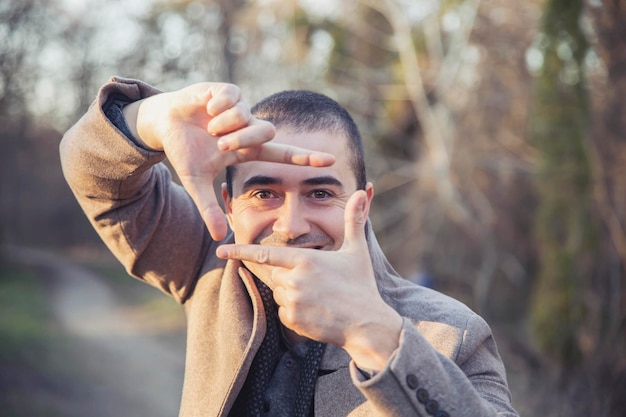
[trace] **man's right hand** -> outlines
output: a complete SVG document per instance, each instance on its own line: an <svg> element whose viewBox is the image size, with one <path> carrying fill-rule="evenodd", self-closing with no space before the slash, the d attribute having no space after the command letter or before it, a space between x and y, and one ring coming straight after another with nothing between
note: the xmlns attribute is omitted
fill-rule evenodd
<svg viewBox="0 0 626 417"><path fill-rule="evenodd" d="M253 160L315 166L328 166L334 164L335 156L286 145L269 143L276 131L271 123L251 117L249 104L242 99L240 90L236 85L220 83L199 83L174 92L159 94L128 105L124 108L124 115L134 136L150 149L164 151L182 184L194 201L214 240L224 239L227 230L226 221L213 189L213 180L227 166Z"/></svg>

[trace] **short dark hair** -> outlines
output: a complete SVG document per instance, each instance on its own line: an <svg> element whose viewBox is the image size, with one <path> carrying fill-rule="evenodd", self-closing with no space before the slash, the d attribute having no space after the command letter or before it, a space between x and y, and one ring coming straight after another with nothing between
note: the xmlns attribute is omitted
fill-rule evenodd
<svg viewBox="0 0 626 417"><path fill-rule="evenodd" d="M325 95L307 90L287 90L269 96L252 107L251 112L254 117L271 122L278 129L286 126L298 133L323 131L342 134L346 137L351 155L349 162L355 176L358 189L365 189L366 183L366 172L362 139L359 129L348 111L337 102ZM232 182L235 171L234 165L226 168L226 180L228 193L232 196Z"/></svg>

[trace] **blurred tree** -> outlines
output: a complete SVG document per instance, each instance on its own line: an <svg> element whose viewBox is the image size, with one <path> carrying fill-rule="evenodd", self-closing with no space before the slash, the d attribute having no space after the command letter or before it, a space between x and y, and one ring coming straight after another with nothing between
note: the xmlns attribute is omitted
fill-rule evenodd
<svg viewBox="0 0 626 417"><path fill-rule="evenodd" d="M233 15L235 9L221 1L212 1L208 2L189 0L178 0L174 1L156 0L147 12L137 18L138 30L142 37L126 55L130 65L126 65L121 68L128 77L143 79L166 90L178 89L191 83L209 80L232 81L235 64L234 57L229 48Z"/></svg>
<svg viewBox="0 0 626 417"><path fill-rule="evenodd" d="M624 415L626 408L626 399L622 394L626 389L626 170L626 62L626 0L611 0L595 1L587 0L587 9L590 22L588 33L593 41L595 55L588 56L587 65L591 73L593 118L592 142L594 146L595 190L596 205L605 227L605 239L601 241L603 253L602 262L593 282L592 290L588 296L593 301L589 307L594 320L588 330L589 339L593 341L589 362L595 369L594 380L604 381L605 390L601 398L605 398L606 407L612 415L619 416Z"/></svg>
<svg viewBox="0 0 626 417"><path fill-rule="evenodd" d="M524 320L531 278L535 272L531 227L535 204L531 173L536 165L536 150L527 142L528 112L532 78L525 64L525 54L536 33L541 1L516 2L505 0L482 0L477 6L473 25L465 43L457 42L460 58L454 83L446 85L444 96L451 110L452 118L457 125L454 140L453 166L460 193L467 202L475 231L470 233L442 224L441 231L459 259L463 260L451 272L454 278L449 285L473 285L473 306L494 323L520 323ZM524 335L517 328L511 338L519 345L526 343ZM451 10L462 16L467 13L463 7ZM455 69L452 61L446 66Z"/></svg>
<svg viewBox="0 0 626 417"><path fill-rule="evenodd" d="M537 177L539 204L535 227L540 264L533 301L532 322L538 343L544 352L566 367L580 364L582 360L580 334L585 322L585 293L589 285L596 246L596 225L591 211L592 195L592 178L589 151L586 141L589 132L590 114L583 64L588 45L579 23L583 9L583 0L547 0L538 44L544 60L536 81L533 102L531 135L541 159Z"/></svg>
<svg viewBox="0 0 626 417"><path fill-rule="evenodd" d="M235 23L235 19L237 14L247 2L246 0L219 0L218 2L221 12L221 20L218 31L222 45L224 68L223 75L221 79L226 82L237 83L236 74L237 58L238 46L234 34L236 30Z"/></svg>
<svg viewBox="0 0 626 417"><path fill-rule="evenodd" d="M10 126L24 128L30 115L27 109L27 103L28 97L23 93L27 89L32 88L38 73L37 53L45 39L46 26L42 25L31 25L32 20L45 20L47 10L45 2L34 0L27 0L19 2L4 0L0 2L0 42L2 46L0 54L0 125L4 131Z"/></svg>
<svg viewBox="0 0 626 417"><path fill-rule="evenodd" d="M341 102L349 107L363 129L370 155L375 155L368 162L370 177L375 180L377 195L373 217L378 236L395 266L407 276L428 264L436 286L465 300L484 314L518 320L526 298L518 296L527 292L533 257L529 230L531 225L533 198L530 177L536 154L526 140L528 94L531 78L523 65L525 53L534 36L540 1L520 2L501 0L429 2L375 1L362 0L344 4L340 18L330 14L323 22L307 23L332 34L334 42L327 79Z"/></svg>
<svg viewBox="0 0 626 417"><path fill-rule="evenodd" d="M592 99L594 111L593 142L596 152L596 198L601 216L608 232L606 250L608 255L606 261L608 267L599 289L601 315L603 325L599 327L599 338L607 346L621 347L621 352L626 352L626 290L626 198L626 28L626 1L615 1L589 2L588 8L594 30L595 49L603 65L601 80L597 80L594 86Z"/></svg>
<svg viewBox="0 0 626 417"><path fill-rule="evenodd" d="M22 214L29 209L29 184L34 175L29 161L24 157L31 148L25 137L33 133L33 121L34 117L30 111L30 105L33 98L33 91L40 72L39 59L39 52L46 40L46 35L50 27L51 16L54 12L54 6L45 1L37 0L26 0L18 2L7 0L0 0L0 72L0 145L2 150L0 154L0 227L2 243L15 240L28 228L29 220ZM35 25L34 21L41 23Z"/></svg>

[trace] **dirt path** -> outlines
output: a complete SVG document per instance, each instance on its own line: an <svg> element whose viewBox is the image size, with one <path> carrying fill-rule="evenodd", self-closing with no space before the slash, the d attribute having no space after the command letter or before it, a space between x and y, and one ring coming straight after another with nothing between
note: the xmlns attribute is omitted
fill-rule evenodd
<svg viewBox="0 0 626 417"><path fill-rule="evenodd" d="M76 341L79 354L66 366L79 367L91 378L80 387L68 387L65 394L51 400L63 405L67 411L67 416L82 415L101 416L166 417L177 416L182 382L184 359L184 343L165 343L154 330L154 326L142 326L142 322L128 319L127 308L119 304L104 280L93 272L58 256L41 251L19 248L9 248L7 254L11 259L42 269L54 282L50 296L55 318L70 337Z"/></svg>

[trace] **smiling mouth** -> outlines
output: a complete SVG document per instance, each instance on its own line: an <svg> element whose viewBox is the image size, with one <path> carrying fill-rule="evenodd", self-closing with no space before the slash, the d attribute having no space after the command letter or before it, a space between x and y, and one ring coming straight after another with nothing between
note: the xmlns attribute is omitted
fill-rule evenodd
<svg viewBox="0 0 626 417"><path fill-rule="evenodd" d="M287 245L287 247L299 248L304 249L319 250L323 250L325 246L324 245L310 246L303 246L291 245Z"/></svg>
<svg viewBox="0 0 626 417"><path fill-rule="evenodd" d="M318 250L322 250L326 247L325 245L307 246L309 245L304 246L292 245L287 245L287 247L299 248L304 249Z"/></svg>
<svg viewBox="0 0 626 417"><path fill-rule="evenodd" d="M326 234L317 233L303 235L292 239L287 238L280 234L272 234L254 239L253 243L264 245L289 247L307 249L322 250L333 247L333 240L329 238Z"/></svg>

